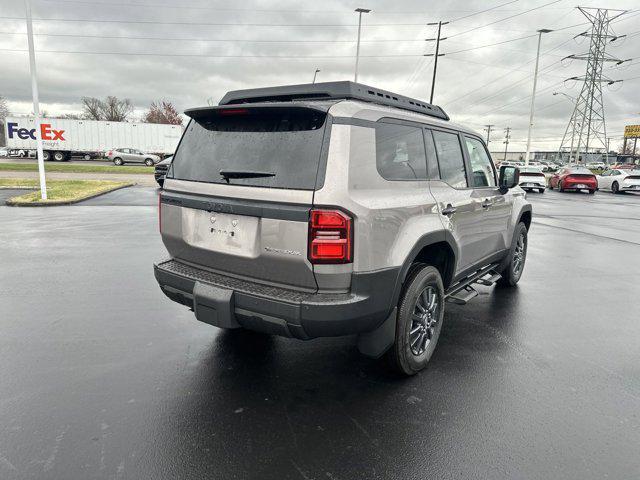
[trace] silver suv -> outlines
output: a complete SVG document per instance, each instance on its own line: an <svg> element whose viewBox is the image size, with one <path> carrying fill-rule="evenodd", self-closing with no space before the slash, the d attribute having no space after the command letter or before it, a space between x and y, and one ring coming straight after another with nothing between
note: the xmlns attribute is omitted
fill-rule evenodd
<svg viewBox="0 0 640 480"><path fill-rule="evenodd" d="M155 265L155 276L163 292L171 299L192 308L198 320L226 329L242 328L300 339L357 334L359 351L374 358L386 354L399 372L410 376L425 367L434 350L442 328L445 301L464 304L477 294L474 284L514 286L521 277L527 250L527 233L531 223L531 208L518 184L518 168L502 167L498 175L481 136L466 128L452 123L441 108L414 99L353 82L335 82L228 92L218 106L187 110L190 120L169 168L160 197L160 232L171 259Z"/></svg>

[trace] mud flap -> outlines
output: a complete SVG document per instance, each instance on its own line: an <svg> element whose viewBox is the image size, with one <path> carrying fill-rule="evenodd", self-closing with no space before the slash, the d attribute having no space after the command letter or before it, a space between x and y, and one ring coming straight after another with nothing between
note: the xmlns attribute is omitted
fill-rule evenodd
<svg viewBox="0 0 640 480"><path fill-rule="evenodd" d="M196 282L193 289L193 305L195 315L198 320L215 326L220 328L231 329L240 327L234 315L234 290L224 289L208 284Z"/></svg>
<svg viewBox="0 0 640 480"><path fill-rule="evenodd" d="M379 327L372 331L359 335L357 341L357 346L361 354L373 358L379 358L392 346L395 340L397 311L397 307L395 307L389 316Z"/></svg>

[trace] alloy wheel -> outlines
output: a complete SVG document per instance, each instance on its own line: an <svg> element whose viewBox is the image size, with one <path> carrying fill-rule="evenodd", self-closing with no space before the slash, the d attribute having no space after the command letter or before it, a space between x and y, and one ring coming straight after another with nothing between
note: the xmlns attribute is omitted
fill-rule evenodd
<svg viewBox="0 0 640 480"><path fill-rule="evenodd" d="M409 341L411 352L416 356L422 355L426 350L429 344L433 338L440 314L440 296L437 289L432 286L426 286L418 296L414 308L411 318L411 328L409 334Z"/></svg>
<svg viewBox="0 0 640 480"><path fill-rule="evenodd" d="M524 233L520 233L517 240L516 247L514 252L513 265L513 273L515 277L519 276L523 268L526 252L526 239Z"/></svg>

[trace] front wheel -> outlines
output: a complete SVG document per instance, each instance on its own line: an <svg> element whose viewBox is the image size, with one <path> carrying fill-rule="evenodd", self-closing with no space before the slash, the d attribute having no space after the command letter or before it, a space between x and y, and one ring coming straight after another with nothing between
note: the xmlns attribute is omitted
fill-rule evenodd
<svg viewBox="0 0 640 480"><path fill-rule="evenodd" d="M415 264L409 272L398 307L396 322L395 343L387 354L393 367L397 372L408 376L413 375L425 368L435 349L442 327L444 312L444 289L441 275L435 267L422 264Z"/></svg>
<svg viewBox="0 0 640 480"><path fill-rule="evenodd" d="M542 194L546 191L545 190L544 188L540 188L539 191L540 194Z"/></svg>
<svg viewBox="0 0 640 480"><path fill-rule="evenodd" d="M613 182L612 187L611 185L611 190L613 194L619 194L619 186L618 182Z"/></svg>
<svg viewBox="0 0 640 480"><path fill-rule="evenodd" d="M528 232L524 223L520 222L515 229L511 247L506 260L507 262L502 271L498 272L503 276L497 282L498 285L506 287L512 287L516 285L520 279L523 271L526 259L528 239Z"/></svg>
<svg viewBox="0 0 640 480"><path fill-rule="evenodd" d="M154 163L152 159L145 159L144 163L145 165L150 167L154 165Z"/></svg>
<svg viewBox="0 0 640 480"><path fill-rule="evenodd" d="M592 189L587 192L592 195L595 194L595 189Z"/></svg>

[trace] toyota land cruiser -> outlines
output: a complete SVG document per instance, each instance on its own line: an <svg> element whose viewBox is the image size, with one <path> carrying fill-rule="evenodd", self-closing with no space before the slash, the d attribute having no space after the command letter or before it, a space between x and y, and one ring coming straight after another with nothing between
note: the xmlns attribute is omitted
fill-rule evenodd
<svg viewBox="0 0 640 480"><path fill-rule="evenodd" d="M357 334L359 351L374 358L386 354L398 371L409 376L423 369L433 353L442 328L446 301L464 305L477 294L474 284L515 286L522 274L527 251L527 233L531 223L531 208L518 184L518 169L509 165L496 170L481 136L452 122L439 106L353 82L333 82L228 92L218 105L187 110L191 119L180 142L159 197L161 236L171 258L155 265L155 276L163 292L171 299L192 308L198 320L226 329L243 328L300 339Z"/></svg>

